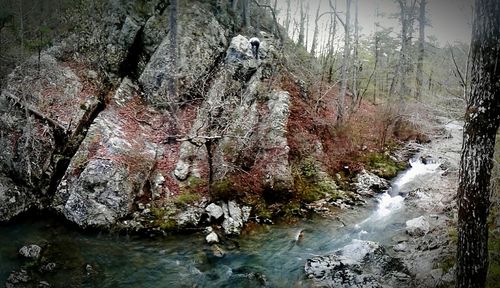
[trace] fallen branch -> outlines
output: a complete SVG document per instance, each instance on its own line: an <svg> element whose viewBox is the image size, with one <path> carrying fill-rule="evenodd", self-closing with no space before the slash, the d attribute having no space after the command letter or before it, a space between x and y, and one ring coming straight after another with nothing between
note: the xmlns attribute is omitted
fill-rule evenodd
<svg viewBox="0 0 500 288"><path fill-rule="evenodd" d="M30 105L22 102L22 100L11 93L3 91L5 92L1 94L13 101L15 105L25 109L36 118L37 118L42 121L45 122L54 128L56 133L60 135L66 135L66 128L60 123L46 115Z"/></svg>

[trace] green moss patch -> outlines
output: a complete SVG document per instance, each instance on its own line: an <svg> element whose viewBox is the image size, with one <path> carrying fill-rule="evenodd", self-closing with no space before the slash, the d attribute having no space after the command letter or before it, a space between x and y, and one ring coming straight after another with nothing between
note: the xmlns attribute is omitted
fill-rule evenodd
<svg viewBox="0 0 500 288"><path fill-rule="evenodd" d="M390 179L396 177L399 172L407 168L408 164L405 162L398 162L393 159L388 155L384 153L376 152L372 152L362 157L361 162L365 163L365 168L378 176L386 179Z"/></svg>

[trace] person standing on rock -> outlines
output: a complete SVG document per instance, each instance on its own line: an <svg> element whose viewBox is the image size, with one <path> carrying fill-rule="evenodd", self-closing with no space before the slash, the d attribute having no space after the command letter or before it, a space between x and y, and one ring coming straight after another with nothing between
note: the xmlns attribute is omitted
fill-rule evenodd
<svg viewBox="0 0 500 288"><path fill-rule="evenodd" d="M254 37L249 40L249 41L251 45L252 52L254 56L254 58L258 60L259 58L259 52L260 40L258 38Z"/></svg>

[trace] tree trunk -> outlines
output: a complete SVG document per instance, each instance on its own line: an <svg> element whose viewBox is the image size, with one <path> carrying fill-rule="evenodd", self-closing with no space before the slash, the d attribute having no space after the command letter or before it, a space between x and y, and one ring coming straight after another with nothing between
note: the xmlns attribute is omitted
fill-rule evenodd
<svg viewBox="0 0 500 288"><path fill-rule="evenodd" d="M243 11L244 27L250 27L250 0L243 0Z"/></svg>
<svg viewBox="0 0 500 288"><path fill-rule="evenodd" d="M500 80L500 28L500 0L475 0L475 15L471 45L471 73L471 89L469 93L464 130L464 139L460 166L458 196L458 236L457 259L457 274L456 287L485 287L488 264L488 233L487 220L490 203L490 183L496 134L499 126L500 118L500 91L498 87Z"/></svg>
<svg viewBox="0 0 500 288"><path fill-rule="evenodd" d="M310 52L313 57L315 56L316 52L318 37L319 29L318 25L319 15L321 4L321 2L319 2L318 7L316 12L315 21L315 25L313 35L312 43L311 48L311 52Z"/></svg>
<svg viewBox="0 0 500 288"><path fill-rule="evenodd" d="M284 24L286 35L289 35L290 32L289 32L291 17L291 0L286 0L287 5L286 12L285 24Z"/></svg>
<svg viewBox="0 0 500 288"><path fill-rule="evenodd" d="M170 3L169 26L169 41L170 39L169 48L170 66L171 72L170 70L168 74L167 85L168 101L167 105L173 105L171 108L175 107L174 99L176 99L177 93L176 77L177 71L177 13L178 5L177 0L171 0Z"/></svg>
<svg viewBox="0 0 500 288"><path fill-rule="evenodd" d="M425 16L426 8L426 0L420 0L419 31L419 42L417 66L416 85L416 100L420 100L422 95L423 77L423 67L425 48L425 24L426 20Z"/></svg>
<svg viewBox="0 0 500 288"><path fill-rule="evenodd" d="M298 0L300 3L300 18L299 27L298 44L302 46L303 47L305 47L304 37L305 31L305 26L306 14L303 7L303 2L302 0Z"/></svg>
<svg viewBox="0 0 500 288"><path fill-rule="evenodd" d="M359 93L358 82L358 75L360 66L359 59L358 51L359 47L359 33L358 10L358 6L359 8L358 1L360 0L355 0L355 6L354 35L353 68L352 92L353 95L352 104L350 108L351 112L354 112L358 102Z"/></svg>
<svg viewBox="0 0 500 288"><path fill-rule="evenodd" d="M352 0L346 0L346 16L344 26L344 47L342 64L341 73L341 88L340 92L338 96L337 111L337 126L342 125L344 121L345 115L345 99L347 88L349 73L348 69L350 53L350 8Z"/></svg>
<svg viewBox="0 0 500 288"><path fill-rule="evenodd" d="M306 35L305 39L304 48L305 46L307 51L307 47L309 47L309 15L309 3L307 3L306 8L306 26L305 31L306 29Z"/></svg>

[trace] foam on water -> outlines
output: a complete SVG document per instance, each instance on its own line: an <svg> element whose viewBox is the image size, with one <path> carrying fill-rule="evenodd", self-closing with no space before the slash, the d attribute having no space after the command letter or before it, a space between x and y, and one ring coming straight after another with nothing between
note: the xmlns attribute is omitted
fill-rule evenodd
<svg viewBox="0 0 500 288"><path fill-rule="evenodd" d="M419 159L415 160L410 160L410 164L411 168L404 173L400 175L392 185L392 191L397 191L406 184L412 181L416 178L423 175L435 172L439 167L441 163L435 163L425 164Z"/></svg>

